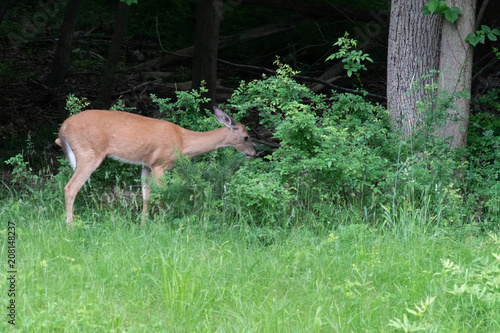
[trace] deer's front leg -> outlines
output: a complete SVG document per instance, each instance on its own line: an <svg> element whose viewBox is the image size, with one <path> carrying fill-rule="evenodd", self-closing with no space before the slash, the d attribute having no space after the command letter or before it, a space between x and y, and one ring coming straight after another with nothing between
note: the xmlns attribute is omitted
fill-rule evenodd
<svg viewBox="0 0 500 333"><path fill-rule="evenodd" d="M147 185L147 181L151 172L151 168L145 166L142 168L141 175L142 190L143 200L143 207L142 218L141 227L145 228L145 219L147 215L148 211L148 203L150 195L150 188L148 184Z"/></svg>

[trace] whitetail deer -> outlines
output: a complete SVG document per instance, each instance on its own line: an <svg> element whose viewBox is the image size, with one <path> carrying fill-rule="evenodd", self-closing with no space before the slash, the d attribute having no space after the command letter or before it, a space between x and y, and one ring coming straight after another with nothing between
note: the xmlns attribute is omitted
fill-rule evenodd
<svg viewBox="0 0 500 333"><path fill-rule="evenodd" d="M254 157L256 153L247 131L244 126L240 124L217 107L214 107L215 114L219 122L226 126L207 132L196 132L188 130L170 122L118 111L88 110L77 114L65 120L60 129L56 144L62 147L65 154L74 170L73 176L64 188L67 221L69 229L73 221L73 208L75 197L86 180L99 166L106 156L128 163L142 165L142 171L143 212L141 226L145 226L150 189L146 183L146 179L152 171L154 181L158 183L165 170L171 170L179 153L192 157L223 147L231 146L248 157Z"/></svg>

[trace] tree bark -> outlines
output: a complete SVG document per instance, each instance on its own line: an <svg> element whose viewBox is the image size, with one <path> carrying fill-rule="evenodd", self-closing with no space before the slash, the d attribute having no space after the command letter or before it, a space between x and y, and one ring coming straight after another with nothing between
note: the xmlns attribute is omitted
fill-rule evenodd
<svg viewBox="0 0 500 333"><path fill-rule="evenodd" d="M45 83L48 87L55 88L62 86L66 77L71 51L71 46L77 18L78 10L81 0L70 0L67 5L63 23L61 35L56 50L54 60L53 59L51 70L46 79Z"/></svg>
<svg viewBox="0 0 500 333"><path fill-rule="evenodd" d="M121 55L121 45L125 32L127 15L129 7L125 2L119 1L115 25L107 61L101 81L98 97L95 103L96 107L105 109L110 107L111 102L111 93L116 71L116 67Z"/></svg>
<svg viewBox="0 0 500 333"><path fill-rule="evenodd" d="M2 22L4 17L10 2L10 0L4 0L4 2L0 8L0 25Z"/></svg>
<svg viewBox="0 0 500 333"><path fill-rule="evenodd" d="M205 113L205 109L211 110L215 104L216 90L217 66L218 51L219 33L219 29L222 12L222 0L200 0L198 7L196 33L194 50L193 67L193 80L192 89L199 89L204 80L209 91L201 96L210 98L209 103L203 103L200 107L202 113Z"/></svg>
<svg viewBox="0 0 500 333"><path fill-rule="evenodd" d="M404 136L409 136L416 130L421 128L422 122L422 114L419 114L417 102L424 100L426 94L423 89L413 90L418 83L426 85L437 78L431 77L420 80L423 75L429 74L430 70L439 68L439 50L441 35L442 18L437 15L426 15L422 13L423 2L419 0L392 0L389 32L387 74L387 104L394 126L403 130Z"/></svg>
<svg viewBox="0 0 500 333"><path fill-rule="evenodd" d="M444 19L442 30L441 56L440 59L440 90L450 94L461 92L468 96L454 101L454 108L448 109L448 118L444 128L440 130L438 134L440 137L447 138L451 137L450 148L465 146L467 141L467 131L470 106L471 79L472 73L473 48L471 44L465 41L466 36L473 31L475 23L475 14L476 0L447 0L448 7L456 6L462 10L462 14L454 24Z"/></svg>

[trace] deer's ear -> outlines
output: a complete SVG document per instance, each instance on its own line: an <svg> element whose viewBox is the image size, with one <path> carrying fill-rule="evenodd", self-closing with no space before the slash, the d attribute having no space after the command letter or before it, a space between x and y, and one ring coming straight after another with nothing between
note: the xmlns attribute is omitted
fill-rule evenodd
<svg viewBox="0 0 500 333"><path fill-rule="evenodd" d="M214 106L214 111L217 118L220 123L230 128L231 129L235 128L236 125L236 121L231 117L225 113L219 108L216 106Z"/></svg>

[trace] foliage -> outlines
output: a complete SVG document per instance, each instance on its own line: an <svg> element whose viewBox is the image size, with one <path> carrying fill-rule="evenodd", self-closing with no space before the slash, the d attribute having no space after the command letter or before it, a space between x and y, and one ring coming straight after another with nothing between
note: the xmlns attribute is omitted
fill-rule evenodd
<svg viewBox="0 0 500 333"><path fill-rule="evenodd" d="M228 149L209 153L205 158L195 158L197 161L192 161L184 156L179 156L172 171L165 173L162 185L158 186L152 183L152 197L153 201L158 202L169 215L173 218L176 223L197 216L204 211L216 211L223 207L224 201L228 195L226 185L243 162L244 157ZM209 228L214 228L219 225L214 225Z"/></svg>
<svg viewBox="0 0 500 333"><path fill-rule="evenodd" d="M33 171L28 162L24 160L23 154L18 154L10 158L5 163L12 166L13 168L12 172L13 176L12 183L17 184L23 186L25 190L32 194L35 192L34 186L36 186L38 182L39 178L38 176L33 174Z"/></svg>
<svg viewBox="0 0 500 333"><path fill-rule="evenodd" d="M479 216L486 210L493 213L497 218L500 214L500 119L494 114L500 111L499 97L500 93L500 89L494 89L486 94L477 98L475 102L476 108L475 112L470 116L467 149L468 170L466 183L467 189L471 193L469 197L470 205L475 207L476 214ZM491 112L483 112L488 109Z"/></svg>
<svg viewBox="0 0 500 333"><path fill-rule="evenodd" d="M446 291L451 294L464 300L460 304L465 314L475 305L479 308L486 309L491 307L495 308L500 305L500 283L499 279L500 271L500 254L497 247L497 252L491 253L491 256L481 257L476 257L472 265L466 268L456 264L452 261L448 259L442 260L443 268L442 277L447 283L448 287ZM496 243L500 245L498 235L492 234L491 236Z"/></svg>
<svg viewBox="0 0 500 333"><path fill-rule="evenodd" d="M414 148L417 151L425 146L428 142L437 140L435 134L443 130L449 120L459 121L461 112L454 103L461 98L470 98L470 94L466 90L458 91L450 91L443 89L437 81L433 80L429 83L423 83L428 78L433 78L440 73L436 70L431 70L429 74L423 76L413 84L413 88L406 94L411 94L418 90L422 90L425 92L424 97L421 101L417 101L418 113L422 115L422 121L421 126L416 129L413 134L412 139L416 140ZM446 141L450 138L444 138Z"/></svg>
<svg viewBox="0 0 500 333"><path fill-rule="evenodd" d="M206 117L200 113L200 104L208 102L210 98L202 97L202 94L208 91L203 82L198 92L194 89L189 91L176 91L176 101L172 102L170 98L159 98L152 94L151 95L152 101L158 105L160 113L166 114L164 119L186 128L196 131L205 131L214 129L217 122L215 117ZM209 115L213 112L210 110Z"/></svg>
<svg viewBox="0 0 500 333"><path fill-rule="evenodd" d="M110 110L114 110L125 111L130 112L135 110L137 108L133 107L130 107L126 106L125 102L122 100L121 95L118 100L115 103L115 104L110 107Z"/></svg>
<svg viewBox="0 0 500 333"><path fill-rule="evenodd" d="M428 325L412 323L408 319L406 314L403 315L403 321L398 318L392 319L389 321L389 325L397 329L401 329L405 332L412 332L430 330L428 329L433 328ZM412 309L408 308L407 307L406 311L415 316L421 319L426 311L432 304L436 298L436 296L432 297L427 297L424 302L422 299L419 304L415 304L416 311Z"/></svg>
<svg viewBox="0 0 500 333"><path fill-rule="evenodd" d="M343 68L347 70L347 74L350 78L354 73L359 80L359 70L366 70L366 66L360 62L367 60L373 63L373 60L369 56L369 54L364 53L360 50L355 50L358 42L354 39L348 38L349 34L345 31L344 37L339 38L337 42L332 45L339 47L339 51L329 56L325 61L336 59L341 59L345 64Z"/></svg>
<svg viewBox="0 0 500 333"><path fill-rule="evenodd" d="M229 213L262 228L262 238L274 238L273 233L265 231L271 226L280 227L292 221L299 212L310 214L323 223L331 223L333 214L342 215L331 208L332 204L352 207L367 222L395 227L397 220L410 217L414 219L425 213L429 224L456 226L472 223L471 227L496 228L495 220L499 213L499 135L497 131L500 126L494 117L489 118L483 113L472 119L468 150L450 150L447 141L434 135L447 122L449 109L454 107L454 100L463 97L462 92L442 93L436 83L414 86L427 91L427 98L419 102L419 109L425 120L421 128L408 138L392 130L388 112L383 107L368 102L360 95L334 93L330 99L314 93L293 79L296 71L277 60L277 75L241 84L228 102L245 121L268 129L279 148L264 158L246 163L243 157L232 149L218 150L197 158L193 162L181 157L173 170L165 174L164 185L155 190L157 202L162 202L178 223L197 217L204 210ZM206 117L199 112L199 104L204 101L199 91L177 92L176 102L151 96L166 118L192 130L207 131L220 126L214 117ZM92 177L89 187L99 184L126 186L138 182L138 173L135 167L120 165L125 170L116 172L116 162L107 161ZM497 107L496 96L493 91L490 98L482 101L492 107ZM78 109L75 102L67 107ZM79 197L88 196L92 190Z"/></svg>
<svg viewBox="0 0 500 333"><path fill-rule="evenodd" d="M249 116L253 108L260 107L260 122L274 129L274 139L280 142L280 148L269 158L268 167L245 165L238 172L246 177L235 177L228 189L245 197L249 211L262 212L265 205L269 211L281 213L283 206L288 205L289 215L294 207L307 207L311 201L319 209L323 202L345 202L368 199L369 205L376 205L371 200L373 191L380 192L379 186L386 186L386 176L391 167L391 159L396 157L395 145L386 140L392 136L387 111L379 106L365 102L362 97L349 94L336 94L328 101L293 80L294 71L286 65L278 63L279 68L277 76L241 86L230 101L235 108L239 108L242 116ZM267 190L259 184L270 184ZM233 186L239 188L243 189L233 190ZM255 187L254 192L249 193Z"/></svg>
<svg viewBox="0 0 500 333"><path fill-rule="evenodd" d="M434 13L441 16L446 18L449 21L453 23L457 20L460 15L462 15L462 11L458 7L454 6L449 8L444 0L431 0L426 3L423 7L423 11L424 15Z"/></svg>
<svg viewBox="0 0 500 333"><path fill-rule="evenodd" d="M271 130L274 130L281 122L283 118L283 111L290 107L290 101L301 100L305 98L311 97L320 105L321 95L314 95L310 93L309 89L293 80L292 76L298 73L289 66L281 63L278 57L274 63L278 67L275 76L268 77L264 74L261 80L254 80L249 83L242 81L229 100L228 104L238 110L239 117L256 117L260 120L260 124L264 125Z"/></svg>
<svg viewBox="0 0 500 333"><path fill-rule="evenodd" d="M283 186L280 175L276 170L272 170L270 164L262 161L256 161L246 167L240 168L233 176L227 190L226 202L229 210L251 221L257 225L276 226L287 221L282 218L288 214L292 203L293 195L288 186Z"/></svg>
<svg viewBox="0 0 500 333"><path fill-rule="evenodd" d="M468 41L471 45L475 46L479 43L485 44L485 39L487 36L489 40L493 41L497 41L497 36L500 36L500 30L496 28L492 29L489 27L485 25L481 25L481 29L471 33L466 36L465 40Z"/></svg>
<svg viewBox="0 0 500 333"><path fill-rule="evenodd" d="M493 51L495 55L499 60L500 58L500 52L498 48L494 47L493 46Z"/></svg>
<svg viewBox="0 0 500 333"><path fill-rule="evenodd" d="M74 94L69 94L66 100L66 104L65 109L69 112L69 116L72 116L80 112L85 110L90 104L90 103L85 97L81 98L75 97Z"/></svg>
<svg viewBox="0 0 500 333"><path fill-rule="evenodd" d="M368 103L360 96L349 94L336 94L330 99L320 98L305 87L295 82L292 77L297 72L278 62L278 74L274 77L241 85L230 101L242 117L257 118L254 109L260 108L260 123L273 130L274 141L280 142L280 146L272 155L267 157L267 164L258 163L244 165L237 173L245 177L234 177L228 189L246 199L249 214L262 217L263 207L268 207L267 211L278 212L286 211L289 216L296 207L311 209L321 215L326 202L332 202L361 205L365 211L366 220L381 213L388 214L390 222L402 213L399 207L407 207L407 202L420 202L412 210L416 211L423 209L432 213L431 221L438 224L449 225L480 219L486 210L495 217L498 213L498 173L496 139L491 132L488 143L491 147L488 159L494 163L484 163L481 168L478 161L469 154L468 160L464 161L465 152L450 150L447 141L434 135L444 126L449 117L448 110L453 109L455 100L464 97L464 92L442 92L437 83L423 85L415 84L416 89L425 89L427 98L419 103L419 111L423 114L424 124L411 137L405 138L391 129L389 115L382 107ZM469 172L468 178L457 177L457 173ZM254 187L259 184L270 184L266 193L265 187ZM480 149L473 144L469 149ZM480 210L476 202L481 202Z"/></svg>

